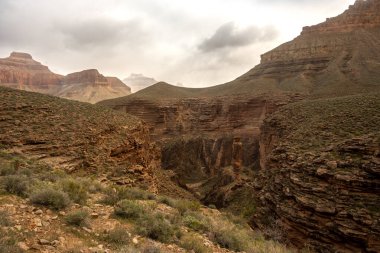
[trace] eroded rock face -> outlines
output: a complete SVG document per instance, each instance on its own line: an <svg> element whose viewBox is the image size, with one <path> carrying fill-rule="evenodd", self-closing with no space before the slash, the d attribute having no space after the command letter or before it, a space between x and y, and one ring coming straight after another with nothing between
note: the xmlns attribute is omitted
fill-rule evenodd
<svg viewBox="0 0 380 253"><path fill-rule="evenodd" d="M337 17L332 18L328 18L325 23L309 27L304 27L302 34L314 33L327 32L344 32L356 30L362 28L366 29L375 27L380 26L380 2L376 0L357 0L354 5L351 5L347 11Z"/></svg>
<svg viewBox="0 0 380 253"><path fill-rule="evenodd" d="M144 124L138 119L129 115L119 113L80 102L70 101L41 94L21 91L0 87L0 145L2 149L11 152L15 152L30 158L34 158L70 172L81 171L88 173L96 173L99 178L112 181L120 185L137 186L145 186L154 191L156 186L155 182L154 171L160 164L160 152L151 142L148 130Z"/></svg>
<svg viewBox="0 0 380 253"><path fill-rule="evenodd" d="M95 103L105 99L109 99L116 98L122 96L128 95L131 93L131 89L122 82L116 77L106 77L102 75L96 69L90 69L92 70L87 70L70 74L64 77L62 84L62 88L60 90L57 94L57 96L69 99L85 102Z"/></svg>
<svg viewBox="0 0 380 253"><path fill-rule="evenodd" d="M230 92L248 91L250 87L254 93L277 92L281 91L298 92L307 94L313 97L332 97L374 91L379 90L380 70L380 50L379 46L380 42L380 6L378 0L369 0L365 1L359 0L344 13L334 18L329 18L326 22L313 26L304 28L300 36L266 53L261 56L261 63L251 70L226 86Z"/></svg>
<svg viewBox="0 0 380 253"><path fill-rule="evenodd" d="M115 98L131 94L131 89L115 77L105 77L96 70L87 70L80 72L70 74L65 77L52 72L45 66L34 60L30 54L25 53L13 52L8 58L0 59L0 85L21 90L32 91L61 97L74 100L85 102L95 103L102 100Z"/></svg>
<svg viewBox="0 0 380 253"><path fill-rule="evenodd" d="M234 181L238 176L240 167L251 168L258 166L258 150L259 128L264 117L286 103L301 99L296 95L283 95L275 98L267 96L255 97L244 96L212 98L195 98L154 101L147 99L123 100L119 103L113 103L112 108L137 116L146 122L151 131L152 138L161 145L162 155L162 168L173 171L172 180L193 193L200 199L207 199L208 204L216 204L222 208L227 203L219 189L224 186L221 182L228 184ZM236 167L231 180L218 180L226 176L224 168L228 168ZM208 195L212 191L212 196Z"/></svg>
<svg viewBox="0 0 380 253"><path fill-rule="evenodd" d="M53 94L59 89L62 78L62 76L55 74L49 70L47 66L45 66L38 62L32 59L31 55L24 53L12 52L9 58L0 59L0 85L18 89L19 89L44 93L49 94Z"/></svg>
<svg viewBox="0 0 380 253"><path fill-rule="evenodd" d="M262 134L260 139L261 169L257 182L262 188L257 200L262 209L258 212L253 220L261 227L265 227L276 221L277 229L284 232L290 242L300 247L307 245L312 246L319 252L380 252L380 246L380 142L380 134L377 121L380 117L380 96L376 94L350 97L341 99L312 101L284 107L266 120L262 127Z"/></svg>

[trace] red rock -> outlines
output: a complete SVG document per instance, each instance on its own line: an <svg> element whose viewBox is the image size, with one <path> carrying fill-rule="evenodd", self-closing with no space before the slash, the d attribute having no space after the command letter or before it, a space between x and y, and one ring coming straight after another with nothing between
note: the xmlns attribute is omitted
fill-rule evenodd
<svg viewBox="0 0 380 253"><path fill-rule="evenodd" d="M114 98L131 94L131 89L115 77L105 77L96 70L87 70L80 72L70 74L65 77L52 72L45 66L34 60L30 54L25 53L13 52L8 58L0 59L0 85L3 86L17 89L42 93L80 101L94 103L102 100Z"/></svg>

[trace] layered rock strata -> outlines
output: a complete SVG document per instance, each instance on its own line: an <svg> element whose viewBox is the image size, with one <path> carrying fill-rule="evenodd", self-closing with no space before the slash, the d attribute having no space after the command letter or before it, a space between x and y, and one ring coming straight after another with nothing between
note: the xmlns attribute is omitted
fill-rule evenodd
<svg viewBox="0 0 380 253"><path fill-rule="evenodd" d="M304 102L284 107L266 120L261 128L260 149L261 170L256 182L257 189L262 188L257 201L262 209L253 220L258 225L263 228L276 223L275 229L282 231L290 242L300 247L311 246L318 252L380 252L380 246L380 135L378 124L380 117L380 94Z"/></svg>
<svg viewBox="0 0 380 253"><path fill-rule="evenodd" d="M110 180L122 185L137 186L145 186L155 191L154 170L159 166L160 158L159 150L152 144L147 127L138 119L132 116L120 113L104 108L100 108L84 103L70 101L41 94L21 91L0 87L0 146L3 151L19 153L24 156L42 161L69 172L76 172L95 173L106 180Z"/></svg>
<svg viewBox="0 0 380 253"><path fill-rule="evenodd" d="M62 78L62 76L55 74L49 70L47 66L45 66L38 62L32 59L31 55L24 53L12 52L9 58L0 59L0 82L1 86L5 86L18 89L43 93L50 94L54 94L59 90Z"/></svg>
<svg viewBox="0 0 380 253"><path fill-rule="evenodd" d="M128 95L132 92L129 87L115 77L105 77L96 70L87 70L63 76L53 73L45 66L34 60L31 55L25 53L13 52L8 58L0 59L0 85L21 90L32 91L61 97L78 101L94 103L106 99L110 99Z"/></svg>

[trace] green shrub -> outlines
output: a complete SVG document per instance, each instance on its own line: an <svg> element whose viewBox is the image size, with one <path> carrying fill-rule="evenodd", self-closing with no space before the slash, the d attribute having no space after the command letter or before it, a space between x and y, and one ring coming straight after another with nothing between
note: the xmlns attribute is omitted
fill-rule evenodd
<svg viewBox="0 0 380 253"><path fill-rule="evenodd" d="M142 249L142 253L158 253L162 252L159 250L161 249L154 245L148 245L146 246Z"/></svg>
<svg viewBox="0 0 380 253"><path fill-rule="evenodd" d="M16 171L14 167L9 164L1 164L0 172L0 176L7 176L16 174Z"/></svg>
<svg viewBox="0 0 380 253"><path fill-rule="evenodd" d="M179 227L174 224L172 224L166 219L162 215L158 214L152 215L148 214L143 216L139 218L137 229L136 227L136 232L141 235L164 243L172 242L176 238L176 234L179 232Z"/></svg>
<svg viewBox="0 0 380 253"><path fill-rule="evenodd" d="M176 200L166 196L160 196L158 199L159 202L177 209L180 213L181 215L188 211L197 211L199 210L201 206L199 202L181 199Z"/></svg>
<svg viewBox="0 0 380 253"><path fill-rule="evenodd" d="M213 222L210 229L210 233L209 237L216 243L225 248L236 251L246 251L253 247L252 246L254 241L254 235L250 233L250 231L242 227L237 226L226 220L223 218Z"/></svg>
<svg viewBox="0 0 380 253"><path fill-rule="evenodd" d="M144 212L144 210L143 206L136 201L134 200L126 200L126 199L117 203L114 208L114 213L119 216L124 218L131 219L136 219L142 216Z"/></svg>
<svg viewBox="0 0 380 253"><path fill-rule="evenodd" d="M128 245L130 242L130 233L124 228L120 226L117 226L106 234L103 238L106 242L113 244L122 245Z"/></svg>
<svg viewBox="0 0 380 253"><path fill-rule="evenodd" d="M60 181L59 184L63 191L66 192L72 201L79 204L85 204L88 198L87 190L81 182L71 178L67 178Z"/></svg>
<svg viewBox="0 0 380 253"><path fill-rule="evenodd" d="M211 252L210 248L206 247L202 241L202 239L197 237L195 236L197 235L189 234L182 237L180 242L179 245L183 248L189 251L192 251L196 253L207 253Z"/></svg>
<svg viewBox="0 0 380 253"><path fill-rule="evenodd" d="M152 200L156 199L155 195L151 193L138 188L125 188L125 192L124 195L125 199L138 200Z"/></svg>
<svg viewBox="0 0 380 253"><path fill-rule="evenodd" d="M174 201L174 205L173 207L177 209L180 213L182 215L188 211L197 211L199 210L201 206L199 202L187 200L179 199L181 200L178 200Z"/></svg>
<svg viewBox="0 0 380 253"><path fill-rule="evenodd" d="M17 175L11 175L3 177L1 181L2 187L6 192L20 196L26 196L27 194L29 183L28 185L28 180L25 176Z"/></svg>
<svg viewBox="0 0 380 253"><path fill-rule="evenodd" d="M70 204L70 200L68 196L65 192L48 187L49 188L35 190L30 196L30 199L31 203L46 206L52 209L58 210L62 209L66 207Z"/></svg>
<svg viewBox="0 0 380 253"><path fill-rule="evenodd" d="M187 213L183 219L183 221L184 225L196 231L203 232L207 231L209 227L209 222L206 217L200 214L192 213Z"/></svg>
<svg viewBox="0 0 380 253"><path fill-rule="evenodd" d="M10 230L6 231L4 229L0 228L0 253L20 253L25 252L17 246L18 239L16 234Z"/></svg>
<svg viewBox="0 0 380 253"><path fill-rule="evenodd" d="M11 220L10 222L9 214L5 211L0 211L0 226L3 227L11 226L12 224Z"/></svg>
<svg viewBox="0 0 380 253"><path fill-rule="evenodd" d="M77 211L73 211L67 214L65 218L65 222L69 225L79 226L83 226L88 225L89 219L89 214L87 211L83 210L75 210Z"/></svg>
<svg viewBox="0 0 380 253"><path fill-rule="evenodd" d="M173 207L175 206L175 200L167 196L159 196L158 201L159 202L166 205Z"/></svg>
<svg viewBox="0 0 380 253"><path fill-rule="evenodd" d="M105 195L102 200L101 202L105 204L111 205L115 205L118 202L125 199L134 200L150 200L155 199L155 195L137 188L115 187L117 188L108 188L104 191Z"/></svg>

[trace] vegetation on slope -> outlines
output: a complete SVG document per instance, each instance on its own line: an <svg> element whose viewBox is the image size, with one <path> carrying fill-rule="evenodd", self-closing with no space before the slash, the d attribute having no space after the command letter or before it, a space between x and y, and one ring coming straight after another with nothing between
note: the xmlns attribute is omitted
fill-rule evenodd
<svg viewBox="0 0 380 253"><path fill-rule="evenodd" d="M42 163L12 154L1 152L0 157L0 195L1 207L0 232L6 235L7 240L0 239L0 253L9 250L16 252L30 249L49 250L49 252L77 252L88 249L98 252L180 252L193 251L197 253L246 251L247 252L292 252L274 241L267 241L257 232L253 231L246 225L232 221L228 216L216 210L203 207L198 202L155 195L151 193L135 188L118 187L101 184L95 180L87 177L81 178L75 178L58 169L54 169ZM21 178L14 184L17 189L21 184L20 191L13 191L6 186L9 180L15 183L14 178Z"/></svg>

